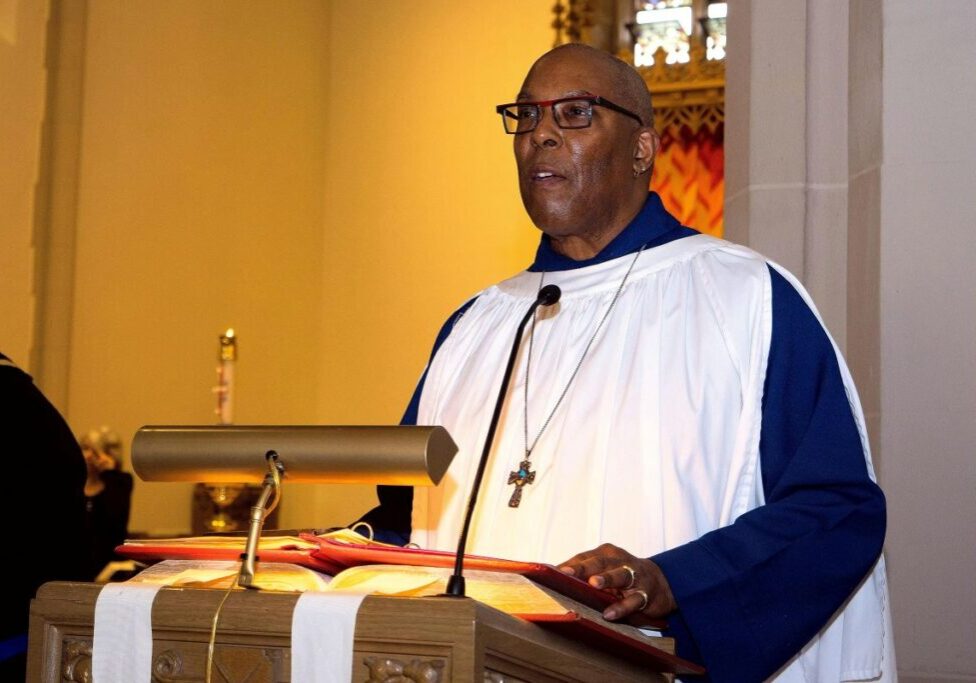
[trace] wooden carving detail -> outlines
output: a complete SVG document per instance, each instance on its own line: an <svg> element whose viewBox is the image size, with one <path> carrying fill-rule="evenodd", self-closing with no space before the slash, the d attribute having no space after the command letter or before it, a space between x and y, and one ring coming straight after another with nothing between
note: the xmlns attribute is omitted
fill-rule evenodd
<svg viewBox="0 0 976 683"><path fill-rule="evenodd" d="M552 9L555 18L551 24L556 33L553 47L569 42L579 42L588 36L588 31L593 25L593 9L586 0L566 0L565 6L561 0L557 0Z"/></svg>
<svg viewBox="0 0 976 683"><path fill-rule="evenodd" d="M687 129L692 135L696 135L702 129L713 135L720 125L724 124L724 104L718 103L716 104L701 104L678 107L659 108L655 107L655 128L663 134L669 130L679 136L682 129Z"/></svg>
<svg viewBox="0 0 976 683"><path fill-rule="evenodd" d="M92 683L92 641L79 640L77 641L65 641L62 651L62 680L68 683Z"/></svg>
<svg viewBox="0 0 976 683"><path fill-rule="evenodd" d="M638 70L652 94L655 111L694 106L720 110L724 107L725 93L725 60L712 60L707 58L705 48L696 41L692 41L690 48L690 61L686 63L665 64L665 51L661 47L655 52L653 65L648 67L639 67ZM633 57L631 52L624 50L617 55L629 63L633 63ZM725 117L720 113L720 119Z"/></svg>
<svg viewBox="0 0 976 683"><path fill-rule="evenodd" d="M250 680L277 681L285 680L282 671L282 653L280 649L268 648L234 647L219 646L213 665L213 680L219 682L252 681ZM191 670L199 666L206 667L205 659L199 664L192 664L186 661L183 653L177 650L169 649L156 656L152 664L152 682L157 683L180 683L199 682L204 676L203 671L198 673Z"/></svg>
<svg viewBox="0 0 976 683"><path fill-rule="evenodd" d="M676 89L705 88L725 84L725 59L708 59L706 48L697 41L692 41L689 47L689 61L684 63L666 64L667 54L663 47L659 47L653 56L654 62L652 66L638 68L652 92L658 90L667 90L669 85ZM629 58L629 63L633 63L632 54L626 51L620 56Z"/></svg>
<svg viewBox="0 0 976 683"><path fill-rule="evenodd" d="M174 650L166 650L155 658L152 664L152 679L161 683L173 683L190 679L183 676L183 663L182 654Z"/></svg>
<svg viewBox="0 0 976 683"><path fill-rule="evenodd" d="M388 658L370 656L364 658L363 662L369 670L369 678L366 683L438 683L442 680L443 670L446 663L442 660L425 660L413 659L407 664L400 660Z"/></svg>

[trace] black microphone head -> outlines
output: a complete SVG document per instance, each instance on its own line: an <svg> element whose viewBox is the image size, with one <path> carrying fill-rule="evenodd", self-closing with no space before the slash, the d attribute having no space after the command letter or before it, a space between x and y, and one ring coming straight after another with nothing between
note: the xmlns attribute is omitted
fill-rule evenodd
<svg viewBox="0 0 976 683"><path fill-rule="evenodd" d="M539 292L537 298L538 305L549 306L558 302L561 296L561 291L559 287L553 284L550 284L543 287Z"/></svg>

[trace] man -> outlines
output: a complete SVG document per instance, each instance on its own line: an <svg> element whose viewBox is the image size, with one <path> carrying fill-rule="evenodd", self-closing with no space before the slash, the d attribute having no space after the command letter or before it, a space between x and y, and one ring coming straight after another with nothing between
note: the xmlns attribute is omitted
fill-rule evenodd
<svg viewBox="0 0 976 683"><path fill-rule="evenodd" d="M559 564L564 570L620 596L603 616L616 620L638 611L666 618L681 655L705 664L713 681L894 679L894 661L881 550L885 524L884 496L873 480L860 407L847 369L796 279L753 252L681 227L647 188L658 140L653 130L650 96L638 73L619 60L586 46L568 45L549 52L533 65L514 104L498 106L508 133L512 135L523 204L544 235L531 268L481 293L462 307L445 325L403 422L445 425L460 447L443 483L433 490L380 488L381 505L365 518L424 547L451 550L456 544L467 496L517 323L544 284L558 284L563 294L557 305L539 310L519 355L468 541L468 552Z"/></svg>

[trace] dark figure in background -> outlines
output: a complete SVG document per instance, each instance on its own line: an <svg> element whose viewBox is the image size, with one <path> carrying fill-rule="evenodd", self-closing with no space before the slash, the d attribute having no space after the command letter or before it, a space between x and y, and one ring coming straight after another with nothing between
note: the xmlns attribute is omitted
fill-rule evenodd
<svg viewBox="0 0 976 683"><path fill-rule="evenodd" d="M0 681L23 681L25 675L29 603L40 585L51 580L87 580L88 563L84 516L84 495L85 469L84 460L73 434L60 414L33 383L32 378L0 352L0 432L5 436L0 451L7 473L8 495L15 486L23 491L19 498L29 503L7 511L4 535L4 566L8 577L3 584L3 608L0 612Z"/></svg>
<svg viewBox="0 0 976 683"><path fill-rule="evenodd" d="M91 430L79 439L87 467L87 479L84 487L87 531L90 542L90 558L89 579L96 579L109 562L119 559L113 550L125 541L127 531L133 482L132 475L121 470L122 454L122 443L118 435L106 427Z"/></svg>

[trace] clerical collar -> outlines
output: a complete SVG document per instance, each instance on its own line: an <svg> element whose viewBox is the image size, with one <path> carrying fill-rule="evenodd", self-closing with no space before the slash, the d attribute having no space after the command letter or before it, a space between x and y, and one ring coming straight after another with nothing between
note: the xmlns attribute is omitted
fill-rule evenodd
<svg viewBox="0 0 976 683"><path fill-rule="evenodd" d="M665 210L660 198L656 193L650 192L642 209L621 233L614 238L601 252L589 259L577 261L560 254L553 249L549 236L543 235L539 245L534 263L527 269L532 272L546 271L550 272L570 270L597 264L634 253L643 247L653 247L682 237L698 234L694 230L681 226L679 222Z"/></svg>

